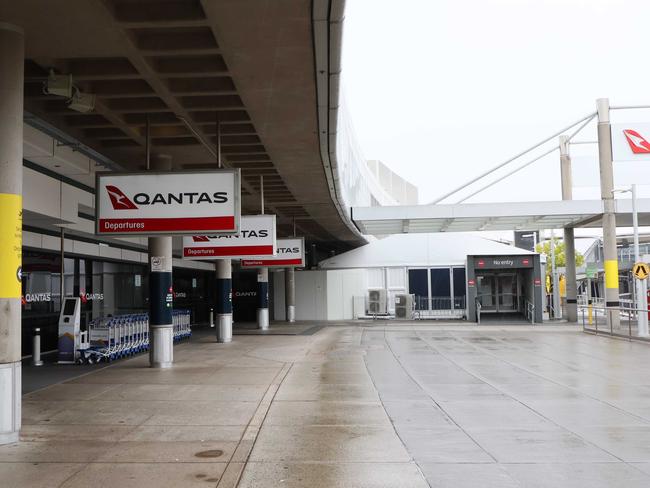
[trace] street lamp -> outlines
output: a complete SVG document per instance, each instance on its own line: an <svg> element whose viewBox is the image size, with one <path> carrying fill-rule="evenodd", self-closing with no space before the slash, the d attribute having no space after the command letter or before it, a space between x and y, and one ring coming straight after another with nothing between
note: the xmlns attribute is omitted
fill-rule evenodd
<svg viewBox="0 0 650 488"><path fill-rule="evenodd" d="M648 337L649 333L648 328L648 315L646 311L648 309L647 298L647 285L646 280L641 280L634 278L637 301L636 301L637 309L641 310L637 312L638 318L638 335L641 337ZM636 185L633 183L629 189L624 189L612 190L612 194L617 193L625 193L630 192L632 200L633 225L634 231L634 247L635 263L640 262L639 247L639 238L637 205L636 190Z"/></svg>

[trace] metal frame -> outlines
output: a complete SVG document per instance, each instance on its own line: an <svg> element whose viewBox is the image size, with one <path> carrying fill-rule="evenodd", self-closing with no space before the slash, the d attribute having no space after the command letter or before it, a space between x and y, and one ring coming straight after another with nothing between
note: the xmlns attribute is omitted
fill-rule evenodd
<svg viewBox="0 0 650 488"><path fill-rule="evenodd" d="M106 236L140 236L163 235L201 235L207 232L203 230L187 231L158 231L136 232L117 232L105 233L99 232L99 224L100 200L98 196L100 186L99 183L101 178L107 176L147 176L166 175L181 176L185 174L193 175L198 174L219 174L232 173L234 177L235 193L234 191L235 215L235 230L231 231L214 231L217 233L226 235L237 234L240 230L241 204L241 171L237 168L230 168L226 169L195 170L174 172L170 171L151 171L129 172L97 172L95 176L95 234Z"/></svg>

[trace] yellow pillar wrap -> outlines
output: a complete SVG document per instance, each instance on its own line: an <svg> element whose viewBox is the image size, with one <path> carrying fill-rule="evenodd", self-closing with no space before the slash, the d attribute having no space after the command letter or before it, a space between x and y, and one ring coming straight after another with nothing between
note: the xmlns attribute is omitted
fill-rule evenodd
<svg viewBox="0 0 650 488"><path fill-rule="evenodd" d="M605 284L606 288L611 288L618 289L619 287L618 264L617 260L606 260L604 264L605 278Z"/></svg>
<svg viewBox="0 0 650 488"><path fill-rule="evenodd" d="M0 193L0 298L21 298L21 286L22 244L22 195Z"/></svg>

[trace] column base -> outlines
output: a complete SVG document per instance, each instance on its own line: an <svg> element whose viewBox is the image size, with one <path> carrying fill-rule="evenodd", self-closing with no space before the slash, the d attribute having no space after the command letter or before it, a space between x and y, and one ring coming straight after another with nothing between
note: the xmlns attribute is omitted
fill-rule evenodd
<svg viewBox="0 0 650 488"><path fill-rule="evenodd" d="M19 441L19 433L21 426L21 382L22 378L21 373L21 361L16 362L0 364L0 445L15 443Z"/></svg>
<svg viewBox="0 0 650 488"><path fill-rule="evenodd" d="M578 321L578 312L577 303L567 303L566 306L566 318L569 323L574 323Z"/></svg>
<svg viewBox="0 0 650 488"><path fill-rule="evenodd" d="M217 342L222 343L228 343L232 341L232 314L218 314Z"/></svg>
<svg viewBox="0 0 650 488"><path fill-rule="evenodd" d="M257 309L257 317L258 329L264 330L268 330L269 326L269 312L268 308L259 308L261 309Z"/></svg>
<svg viewBox="0 0 650 488"><path fill-rule="evenodd" d="M295 307L294 305L290 305L286 307L286 317L288 322L295 322Z"/></svg>
<svg viewBox="0 0 650 488"><path fill-rule="evenodd" d="M150 367L155 368L171 368L173 364L173 324L167 324L165 325L150 325Z"/></svg>

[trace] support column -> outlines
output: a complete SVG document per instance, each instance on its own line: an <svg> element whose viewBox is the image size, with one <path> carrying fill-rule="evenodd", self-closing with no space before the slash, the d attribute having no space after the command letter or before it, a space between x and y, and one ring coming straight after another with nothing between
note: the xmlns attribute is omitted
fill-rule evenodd
<svg viewBox="0 0 650 488"><path fill-rule="evenodd" d="M172 237L167 235L162 237L149 237L148 243L150 267L149 286L149 308L150 368L171 368L173 363L173 325L172 316L173 306L172 261ZM172 163L170 155L152 155L151 162L151 169L158 171L171 171Z"/></svg>
<svg viewBox="0 0 650 488"><path fill-rule="evenodd" d="M295 268L289 267L285 269L285 293L286 315L286 320L289 322L295 322Z"/></svg>
<svg viewBox="0 0 650 488"><path fill-rule="evenodd" d="M619 307L619 283L616 232L615 206L613 193L614 187L612 156L611 131L609 112L609 99L597 99L598 125L598 138L601 196L603 203L603 240L605 283L605 303L607 307ZM609 325L614 328L620 326L620 315L617 310L607 314Z"/></svg>
<svg viewBox="0 0 650 488"><path fill-rule="evenodd" d="M18 442L21 425L21 299L22 229L22 194L23 114L24 37L22 29L13 25L0 22L0 444Z"/></svg>
<svg viewBox="0 0 650 488"><path fill-rule="evenodd" d="M269 328L268 291L268 268L264 267L258 269L258 303L257 318L258 328L262 330L266 330Z"/></svg>
<svg viewBox="0 0 650 488"><path fill-rule="evenodd" d="M217 341L221 343L228 343L232 341L232 272L231 259L221 259L216 262L217 281L216 285L217 291Z"/></svg>
<svg viewBox="0 0 650 488"><path fill-rule="evenodd" d="M577 322L578 317L577 308L577 287L576 270L574 228L565 228L564 233L566 273L566 318L569 323ZM560 154L561 168L562 200L572 200L572 185L571 162L569 151L569 141L567 136L560 136Z"/></svg>

